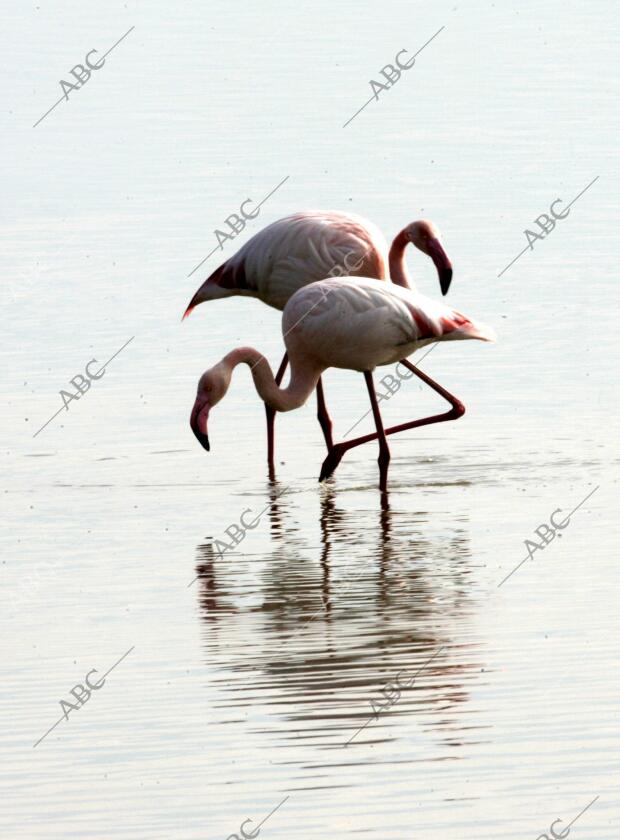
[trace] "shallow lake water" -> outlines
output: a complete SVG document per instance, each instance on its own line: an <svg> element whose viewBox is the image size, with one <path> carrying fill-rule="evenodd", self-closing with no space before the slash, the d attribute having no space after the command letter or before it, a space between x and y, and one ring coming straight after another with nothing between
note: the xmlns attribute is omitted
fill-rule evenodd
<svg viewBox="0 0 620 840"><path fill-rule="evenodd" d="M253 834L276 838L535 838L570 828L571 837L618 838L617 636L618 632L617 195L614 5L561 3L311 4L92 3L31 7L8 3L5 21L5 160L3 343L2 681L1 837L214 840ZM181 324L182 312L198 284L257 230L287 213L313 207L351 210L376 221L390 239L407 221L425 216L437 222L456 270L448 302L495 327L498 343L459 342L419 352L419 366L465 402L464 418L392 436L388 498L380 498L374 442L348 452L331 481L317 483L325 450L314 403L276 419L276 477L267 474L264 411L247 369L237 369L229 395L211 414L209 454L197 445L188 424L198 376L234 346L251 343L277 365L283 352L279 313L254 300L235 298L201 306ZM361 374L328 370L324 382L336 439L373 430ZM414 378L380 405L388 425L444 411L444 403ZM254 222L188 276L217 244L214 233L247 197L258 203L276 187ZM62 94L59 84L92 48L104 53L127 32L100 69L33 127ZM400 49L418 50L436 33L408 71L346 125ZM527 244L525 233L558 197L571 212L506 270ZM93 358L103 374L65 410L60 394ZM439 296L433 266L420 253L409 253L409 268L422 291Z"/></svg>

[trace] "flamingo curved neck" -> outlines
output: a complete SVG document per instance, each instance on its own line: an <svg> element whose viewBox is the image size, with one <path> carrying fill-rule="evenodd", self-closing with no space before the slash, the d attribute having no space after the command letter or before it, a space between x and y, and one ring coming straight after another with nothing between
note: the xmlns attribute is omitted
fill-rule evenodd
<svg viewBox="0 0 620 840"><path fill-rule="evenodd" d="M321 373L321 370L300 369L291 360L291 373L289 383L286 388L280 388L276 383L269 363L265 357L255 349L250 347L239 347L227 354L222 361L232 372L237 365L244 363L248 365L253 376L255 388L263 401L272 409L282 412L293 410L303 405L315 388Z"/></svg>
<svg viewBox="0 0 620 840"><path fill-rule="evenodd" d="M402 287L415 290L415 284L411 281L406 264L405 257L405 250L409 242L409 239L404 229L395 238L389 252L389 267L390 277L393 283Z"/></svg>

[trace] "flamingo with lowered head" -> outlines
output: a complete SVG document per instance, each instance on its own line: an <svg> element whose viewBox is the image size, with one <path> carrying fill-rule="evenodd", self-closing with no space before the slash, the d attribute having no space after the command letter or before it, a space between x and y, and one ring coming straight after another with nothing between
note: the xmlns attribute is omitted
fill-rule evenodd
<svg viewBox="0 0 620 840"><path fill-rule="evenodd" d="M405 249L410 242L433 260L438 273L441 291L445 295L449 288L452 276L452 266L443 247L439 232L432 222L421 220L408 225L396 236L388 253L386 241L378 227L357 215L340 212L307 211L287 216L271 224L251 238L240 250L218 268L197 290L185 312L184 319L199 303L237 295L255 297L275 308L282 310L291 296L302 287L328 277L348 275L390 280L403 288L414 289L405 262ZM322 383L320 375L316 384L319 421L329 453L333 450L332 425L325 402ZM268 461L270 473L274 473L274 410L266 403L268 443ZM286 352L275 377L276 384L280 384L288 363Z"/></svg>
<svg viewBox="0 0 620 840"><path fill-rule="evenodd" d="M440 302L432 300L410 290L372 278L340 277L318 281L297 291L284 307L282 322L283 336L291 367L290 379L287 388L280 388L265 357L252 347L241 347L232 351L201 376L190 420L191 429L203 447L209 450L207 423L210 410L226 395L234 368L241 363L249 364L257 392L267 405L275 411L290 411L303 405L316 386L321 374L329 367L357 370L364 373L377 432L339 445L330 450L323 464L319 481L331 475L347 447L379 438L380 489L386 491L388 465L390 457L386 436L405 429L461 417L465 410L461 402L407 361L407 357L423 346L434 342L461 339L495 340L494 330L470 319ZM451 411L384 430L374 388L373 373L374 367L392 364L399 360L452 404Z"/></svg>

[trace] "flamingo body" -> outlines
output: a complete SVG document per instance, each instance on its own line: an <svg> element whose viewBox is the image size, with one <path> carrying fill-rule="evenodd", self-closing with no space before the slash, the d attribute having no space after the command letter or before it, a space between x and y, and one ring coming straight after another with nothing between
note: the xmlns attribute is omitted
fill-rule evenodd
<svg viewBox="0 0 620 840"><path fill-rule="evenodd" d="M272 307L282 310L291 296L303 286L333 275L356 275L385 278L388 271L388 248L385 238L377 226L357 215L333 211L308 211L290 215L274 222L256 234L206 280L196 292L185 313L185 317L201 302L236 295L255 297Z"/></svg>
<svg viewBox="0 0 620 840"><path fill-rule="evenodd" d="M294 379L296 369L309 365L324 369L334 367L364 372L405 359L423 346L436 341L467 339L495 340L491 328L475 323L449 306L402 287L365 277L342 277L326 279L302 288L291 297L283 312L282 329Z"/></svg>
<svg viewBox="0 0 620 840"><path fill-rule="evenodd" d="M371 278L361 277L343 277L322 280L301 289L293 295L284 309L282 325L285 344L293 368L307 357L325 368L333 367L370 372L378 366L391 364L409 356L422 346L436 341L466 339L494 340L494 333L488 327L476 324L465 316L444 304L407 289Z"/></svg>

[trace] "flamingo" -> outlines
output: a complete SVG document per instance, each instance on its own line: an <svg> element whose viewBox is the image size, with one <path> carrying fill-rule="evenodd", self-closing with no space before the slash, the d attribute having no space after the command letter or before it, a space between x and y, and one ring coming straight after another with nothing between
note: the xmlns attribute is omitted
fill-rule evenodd
<svg viewBox="0 0 620 840"><path fill-rule="evenodd" d="M363 372L377 432L356 440L360 442L379 439L380 490L386 492L390 454L386 436L412 427L459 418L466 410L461 402L408 361L407 357L423 346L434 342L464 339L495 340L492 328L473 321L439 301L434 301L408 289L372 278L346 277L324 279L303 287L293 294L283 309L282 330L291 369L289 384L286 388L279 387L267 359L252 347L237 347L201 376L190 420L191 429L205 450L210 450L207 423L210 411L226 395L235 366L244 363L250 366L256 390L267 406L276 411L290 411L303 405L316 386L322 374L329 366ZM447 412L384 429L374 388L373 369L397 362L401 362L449 402L452 408ZM331 449L323 463L319 480L329 477L342 456L335 458ZM352 441L336 445L350 448Z"/></svg>
<svg viewBox="0 0 620 840"><path fill-rule="evenodd" d="M388 280L388 273L393 283L404 288L415 289L407 271L404 252L410 242L432 259L437 269L442 295L448 292L452 276L452 265L442 245L440 233L433 223L425 220L415 221L403 228L395 238L389 251L384 237L377 226L357 215L340 212L309 211L294 214L276 221L255 235L235 254L218 268L197 290L184 314L185 319L199 303L237 295L254 297L275 308L283 310L290 297L301 287L331 276L361 276ZM318 416L328 451L333 451L332 425L325 401L322 381L320 376L316 383ZM274 410L266 403L269 474L274 474ZM280 384L288 364L288 357L285 353L275 378L276 384Z"/></svg>

